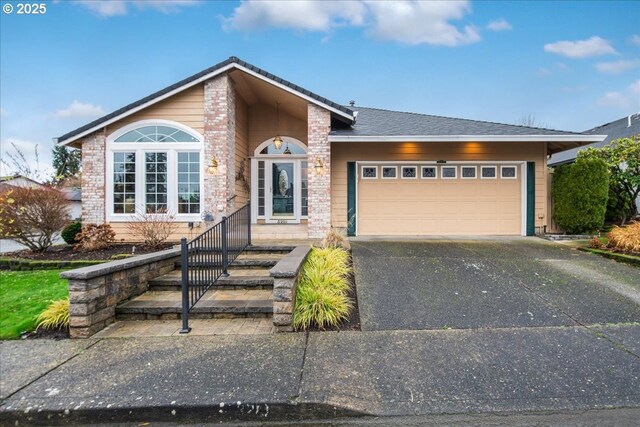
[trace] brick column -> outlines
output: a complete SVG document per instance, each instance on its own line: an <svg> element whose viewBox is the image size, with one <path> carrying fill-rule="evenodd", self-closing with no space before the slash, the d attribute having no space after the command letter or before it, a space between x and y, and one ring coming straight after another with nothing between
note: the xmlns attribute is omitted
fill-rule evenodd
<svg viewBox="0 0 640 427"><path fill-rule="evenodd" d="M214 176L205 169L204 186L204 210L214 214L217 222L222 215L232 213L234 202L226 201L235 194L235 90L232 82L228 75L221 75L204 83L204 162L207 167L214 155L218 162L218 172Z"/></svg>
<svg viewBox="0 0 640 427"><path fill-rule="evenodd" d="M101 224L105 222L105 171L106 159L105 154L106 138L103 133L97 132L84 139L81 150L82 166L81 186L82 192L82 222L86 224L90 223Z"/></svg>
<svg viewBox="0 0 640 427"><path fill-rule="evenodd" d="M309 238L322 238L330 230L331 224L331 155L328 137L330 130L330 112L312 104L308 104L308 159L309 163L308 194L308 228ZM316 159L321 159L323 166L322 173L318 175L315 170Z"/></svg>

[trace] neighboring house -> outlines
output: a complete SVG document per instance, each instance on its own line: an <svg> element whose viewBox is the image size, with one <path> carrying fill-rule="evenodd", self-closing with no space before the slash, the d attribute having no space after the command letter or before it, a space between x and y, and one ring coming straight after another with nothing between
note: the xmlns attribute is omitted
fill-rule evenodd
<svg viewBox="0 0 640 427"><path fill-rule="evenodd" d="M576 158L579 151L588 147L600 148L615 140L640 135L640 113L635 113L617 120L591 129L584 132L587 135L608 135L603 141L590 144L584 147L575 148L554 154L552 156L548 162L548 166L558 166L563 164L572 163ZM635 202L640 210L640 196Z"/></svg>
<svg viewBox="0 0 640 427"><path fill-rule="evenodd" d="M70 217L75 220L81 218L82 210L82 203L81 190L76 188L60 188L60 191L64 193L66 197L70 204Z"/></svg>
<svg viewBox="0 0 640 427"><path fill-rule="evenodd" d="M36 181L27 177L20 175L13 175L11 176L6 176L0 177L0 192L16 187L31 188L40 188L44 185Z"/></svg>
<svg viewBox="0 0 640 427"><path fill-rule="evenodd" d="M282 79L232 56L227 60L57 138L57 143L82 149L82 216L85 223L110 223L120 238L129 238L126 226L135 210L173 212L180 226L173 238L204 230L203 219L216 220L251 201L253 237L288 238L321 238L333 227L347 228L350 235L530 235L547 224L547 155L605 139L601 136L478 121L341 105Z"/></svg>

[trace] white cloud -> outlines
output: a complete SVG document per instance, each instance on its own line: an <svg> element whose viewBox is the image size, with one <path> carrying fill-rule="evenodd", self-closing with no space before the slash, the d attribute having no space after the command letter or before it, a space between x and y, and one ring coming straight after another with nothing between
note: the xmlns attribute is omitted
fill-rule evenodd
<svg viewBox="0 0 640 427"><path fill-rule="evenodd" d="M105 114L105 112L101 106L99 106L87 103L83 103L75 99L67 108L62 109L55 112L55 116L61 118L68 118L91 117L98 117Z"/></svg>
<svg viewBox="0 0 640 427"><path fill-rule="evenodd" d="M104 18L126 15L129 11L129 5L131 5L136 9L141 10L150 9L159 11L163 13L171 13L179 11L181 7L194 5L199 2L196 0L75 0L74 3L82 6L94 13Z"/></svg>
<svg viewBox="0 0 640 427"><path fill-rule="evenodd" d="M232 15L224 20L224 29L246 31L271 27L311 31L329 32L333 29L346 26L366 28L368 34L380 39L391 40L407 44L425 44L451 46L456 46L480 41L479 31L470 24L460 28L449 21L459 21L471 12L471 6L467 1L455 2L442 1L434 2L427 2L412 0L400 0L392 2L368 0L346 1L309 1L305 0L290 2L263 0L246 0L236 7Z"/></svg>
<svg viewBox="0 0 640 427"><path fill-rule="evenodd" d="M603 62L596 64L596 68L599 72L604 73L615 74L619 74L634 68L640 66L640 61L636 60L618 60L620 61L607 62Z"/></svg>
<svg viewBox="0 0 640 427"><path fill-rule="evenodd" d="M636 95L640 95L640 79L638 79L629 86L629 89L632 94Z"/></svg>
<svg viewBox="0 0 640 427"><path fill-rule="evenodd" d="M634 34L636 35L631 36L631 38L629 39L632 44L639 45L640 47L640 35Z"/></svg>
<svg viewBox="0 0 640 427"><path fill-rule="evenodd" d="M622 92L616 91L607 92L597 100L597 106L628 110L630 108L640 108L640 79L637 79L628 86L626 90Z"/></svg>
<svg viewBox="0 0 640 427"><path fill-rule="evenodd" d="M570 41L559 41L554 43L544 44L544 51L557 54L571 58L583 58L611 54L615 54L616 51L609 42L597 36L594 36L586 40Z"/></svg>
<svg viewBox="0 0 640 427"><path fill-rule="evenodd" d="M513 27L509 22L502 18L492 21L487 25L487 29L498 32L501 31L506 31L511 30L514 28Z"/></svg>

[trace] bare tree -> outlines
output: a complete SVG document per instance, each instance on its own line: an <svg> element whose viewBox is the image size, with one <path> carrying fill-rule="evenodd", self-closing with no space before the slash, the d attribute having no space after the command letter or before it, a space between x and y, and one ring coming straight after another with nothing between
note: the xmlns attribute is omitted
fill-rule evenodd
<svg viewBox="0 0 640 427"><path fill-rule="evenodd" d="M6 166L13 174L23 176L42 183L42 178L43 178L39 162L39 154L38 145L36 144L34 148L35 168L32 168L28 161L24 152L14 142L10 142L11 148L5 151L4 155L0 158L0 162Z"/></svg>
<svg viewBox="0 0 640 427"><path fill-rule="evenodd" d="M516 120L515 124L521 126L531 127L538 128L552 128L548 123L542 122L536 118L535 114L531 113L527 113L522 115L520 119Z"/></svg>

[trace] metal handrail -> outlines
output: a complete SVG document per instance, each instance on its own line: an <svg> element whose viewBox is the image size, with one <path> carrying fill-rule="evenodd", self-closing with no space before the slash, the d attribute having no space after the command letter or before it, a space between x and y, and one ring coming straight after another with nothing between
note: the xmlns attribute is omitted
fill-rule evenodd
<svg viewBox="0 0 640 427"><path fill-rule="evenodd" d="M206 292L214 285L219 278L228 276L228 267L251 242L251 206L247 204L230 215L223 217L221 221L190 241L185 238L181 238L181 279L182 301L182 328L179 333L189 333L191 329L188 323L189 312Z"/></svg>

